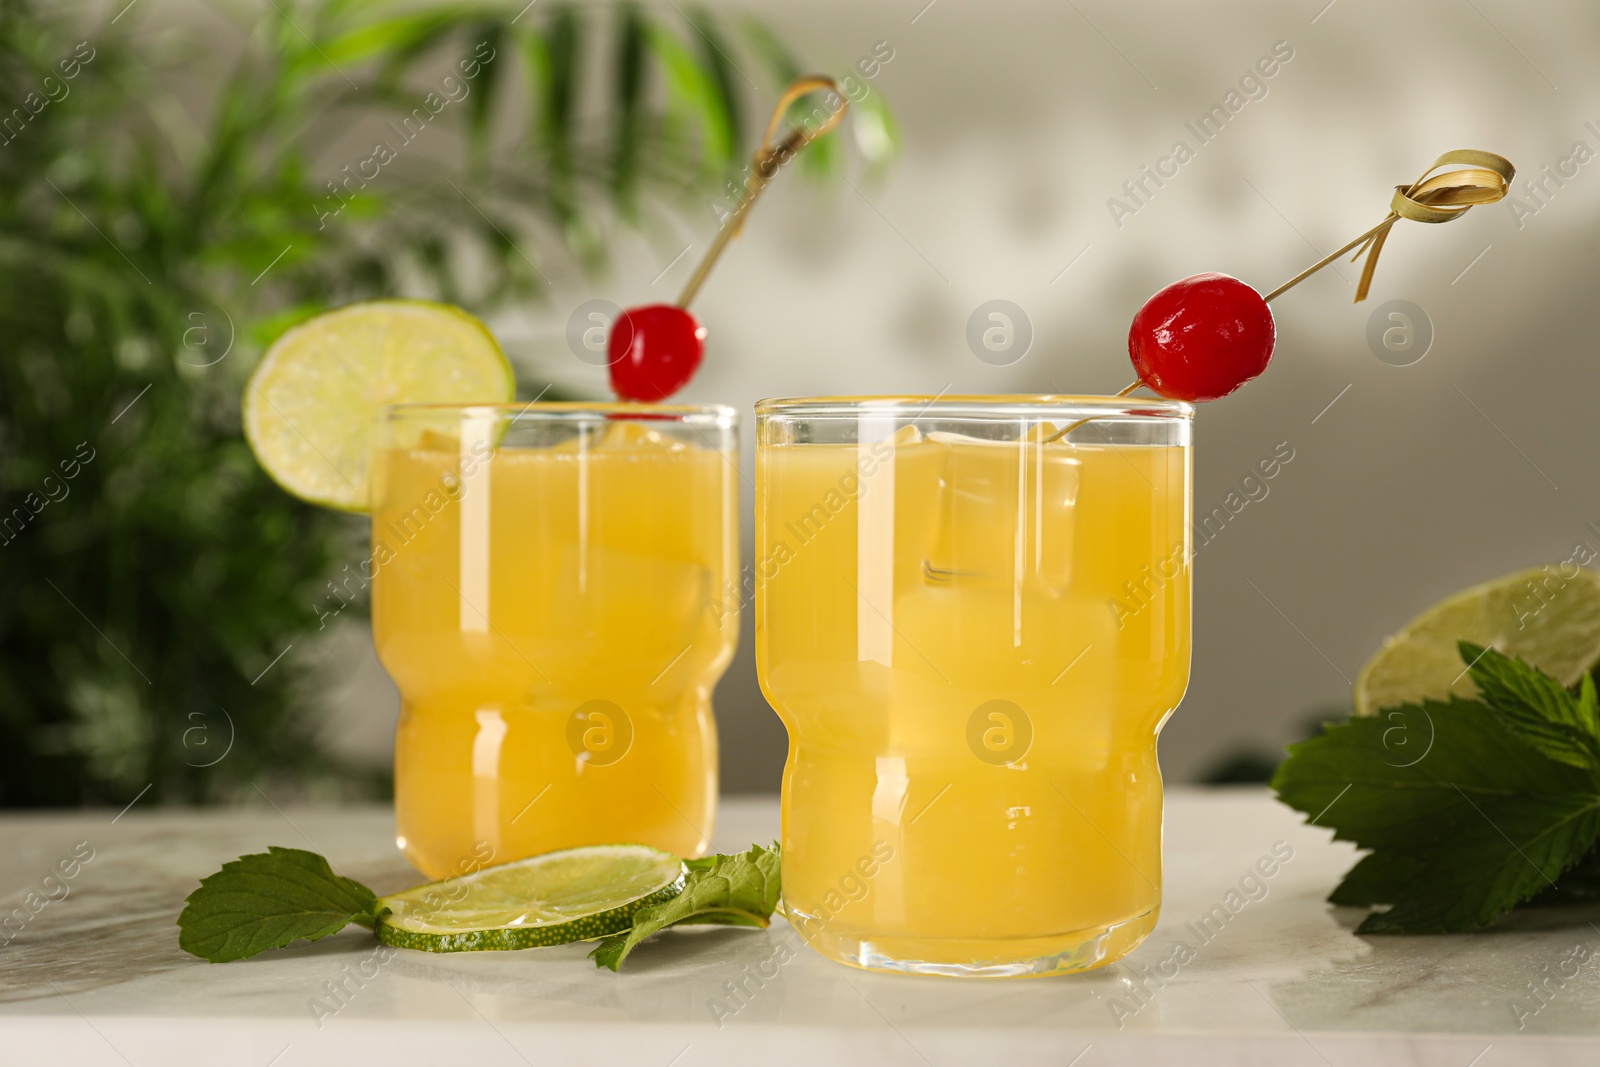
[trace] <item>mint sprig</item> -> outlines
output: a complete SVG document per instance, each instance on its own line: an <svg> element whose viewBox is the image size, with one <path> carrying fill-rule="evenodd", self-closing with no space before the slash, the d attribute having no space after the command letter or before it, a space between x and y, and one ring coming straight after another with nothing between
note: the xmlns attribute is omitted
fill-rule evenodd
<svg viewBox="0 0 1600 1067"><path fill-rule="evenodd" d="M684 891L674 898L636 913L630 931L606 937L590 955L598 966L617 971L626 957L646 938L671 926L697 923L767 927L780 893L781 848L776 842L768 850L755 845L745 853L713 856L687 862L690 871Z"/></svg>
<svg viewBox="0 0 1600 1067"><path fill-rule="evenodd" d="M273 846L265 853L242 856L208 877L189 896L177 922L180 928L179 947L213 963L242 959L301 940L315 941L339 931L354 921L370 928L387 909L379 909L376 895L364 885L335 873L324 857L310 851Z"/></svg>
<svg viewBox="0 0 1600 1067"><path fill-rule="evenodd" d="M1462 641L1458 648L1480 693L1477 700L1426 701L1382 710L1377 716L1326 726L1324 735L1294 746L1271 782L1280 800L1369 852L1349 871L1329 899L1336 904L1386 908L1368 915L1357 932L1445 932L1479 928L1509 909L1557 885L1560 875L1586 859L1600 837L1600 718L1593 681L1585 677L1576 694L1520 660Z"/></svg>

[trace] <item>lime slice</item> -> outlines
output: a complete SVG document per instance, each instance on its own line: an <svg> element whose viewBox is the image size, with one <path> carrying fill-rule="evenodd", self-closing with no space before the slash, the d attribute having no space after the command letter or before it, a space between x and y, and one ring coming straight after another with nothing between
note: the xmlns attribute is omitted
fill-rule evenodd
<svg viewBox="0 0 1600 1067"><path fill-rule="evenodd" d="M438 952L521 949L562 944L602 937L630 929L635 911L675 897L684 887L687 869L677 856L643 845L620 844L583 847L549 853L411 889L379 900L379 907L391 910L374 925L377 937L387 945Z"/></svg>
<svg viewBox="0 0 1600 1067"><path fill-rule="evenodd" d="M1354 686L1355 715L1376 715L1380 709L1423 699L1445 699L1452 694L1470 698L1477 693L1457 650L1457 640L1466 640L1521 659L1571 686L1600 661L1600 572L1581 567L1572 578L1554 566L1514 573L1459 592L1427 609L1390 638L1363 667Z"/></svg>
<svg viewBox="0 0 1600 1067"><path fill-rule="evenodd" d="M368 464L385 405L404 402L489 403L510 401L516 392L513 371L491 332L481 321L456 307L424 301L390 300L354 304L316 316L288 330L268 348L246 387L243 409L244 432L264 470L288 492L311 503L353 512L368 510Z"/></svg>

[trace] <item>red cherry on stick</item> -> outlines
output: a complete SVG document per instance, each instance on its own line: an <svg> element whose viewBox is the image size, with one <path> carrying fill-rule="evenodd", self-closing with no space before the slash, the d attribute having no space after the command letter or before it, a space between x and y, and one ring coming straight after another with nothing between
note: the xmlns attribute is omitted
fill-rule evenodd
<svg viewBox="0 0 1600 1067"><path fill-rule="evenodd" d="M1434 224L1454 220L1475 205L1497 202L1507 196L1516 168L1503 156L1478 150L1455 150L1439 156L1415 183L1396 188L1388 215L1374 226L1263 296L1240 280L1218 273L1199 274L1173 283L1150 298L1135 317L1129 335L1129 353L1140 379L1116 394L1125 397L1144 384L1166 398L1194 401L1218 400L1261 373L1270 361L1275 343L1275 325L1267 303L1354 249L1354 260L1366 260L1354 297L1357 304L1367 297L1380 252L1392 227L1402 219ZM1057 434L1061 437L1086 419Z"/></svg>
<svg viewBox="0 0 1600 1067"><path fill-rule="evenodd" d="M1265 371L1275 346L1275 322L1266 301L1254 288L1233 277L1218 273L1203 273L1177 281L1154 294L1135 315L1129 334L1129 353L1141 382L1163 397L1194 402L1219 399Z"/></svg>
<svg viewBox="0 0 1600 1067"><path fill-rule="evenodd" d="M618 397L628 401L657 402L666 399L687 384L701 364L706 332L691 313L677 305L657 304L625 310L614 323L608 342L610 381Z"/></svg>
<svg viewBox="0 0 1600 1067"><path fill-rule="evenodd" d="M744 193L734 211L728 216L674 305L659 304L626 310L617 318L607 342L612 387L622 401L662 402L689 382L702 361L706 331L687 309L729 241L741 231L747 212L781 166L817 138L831 131L843 117L848 102L834 79L816 75L797 78L786 89L774 111L762 143L744 177ZM798 125L780 140L776 137L794 101L814 92L827 92L832 114L814 129Z"/></svg>

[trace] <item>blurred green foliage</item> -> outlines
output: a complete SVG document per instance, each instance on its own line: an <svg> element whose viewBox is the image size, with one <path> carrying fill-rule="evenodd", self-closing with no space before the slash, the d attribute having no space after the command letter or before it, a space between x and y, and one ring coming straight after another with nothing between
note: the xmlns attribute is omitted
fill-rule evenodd
<svg viewBox="0 0 1600 1067"><path fill-rule="evenodd" d="M266 480L239 435L239 392L262 343L294 319L355 298L394 294L435 296L483 312L542 292L539 262L601 266L611 224L644 225L661 212L703 212L751 149L748 124L799 66L756 21L729 27L700 10L558 4L389 3L349 0L214 8L214 19L173 24L171 10L129 8L112 23L84 25L48 0L0 0L0 722L0 805L124 804L150 786L146 801L209 801L289 788L301 795L382 795L386 774L333 757L320 741L309 657L329 577L361 556L366 524L297 503ZM879 134L894 130L875 93L858 106ZM359 128L362 148L337 156L325 146ZM434 138L425 150L407 150L408 136Z"/></svg>

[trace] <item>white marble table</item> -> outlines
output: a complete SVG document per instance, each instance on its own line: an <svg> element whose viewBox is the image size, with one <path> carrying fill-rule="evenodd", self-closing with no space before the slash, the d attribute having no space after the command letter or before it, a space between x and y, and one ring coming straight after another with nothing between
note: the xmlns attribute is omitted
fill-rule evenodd
<svg viewBox="0 0 1600 1067"><path fill-rule="evenodd" d="M95 856L0 949L0 1064L226 1065L493 1065L912 1064L992 1063L1086 1067L1145 1063L1482 1067L1600 1063L1600 910L1529 912L1487 933L1436 937L1354 937L1358 912L1330 908L1323 899L1354 853L1257 790L1172 791L1168 808L1166 898L1161 926L1129 959L1088 974L1040 980L959 980L875 975L828 962L806 950L779 920L769 931L719 930L668 937L637 952L620 975L597 971L577 946L518 953L442 956L407 952L351 981L336 1014L326 986L361 973L376 944L359 930L240 963L210 966L179 951L173 921L197 879L236 855L274 843L314 848L381 893L416 880L394 849L386 810L131 811L0 817L0 912L8 913L84 840ZM1192 929L1278 841L1294 856L1206 942ZM775 836L776 801L732 799L724 804L716 845L724 852ZM1597 955L1538 1002L1527 986L1559 971L1580 943ZM1169 981L1158 977L1180 940L1196 951ZM727 990L740 980L750 992L737 1001Z"/></svg>

